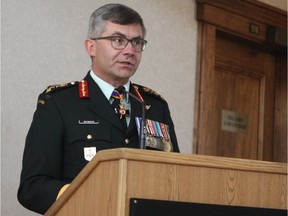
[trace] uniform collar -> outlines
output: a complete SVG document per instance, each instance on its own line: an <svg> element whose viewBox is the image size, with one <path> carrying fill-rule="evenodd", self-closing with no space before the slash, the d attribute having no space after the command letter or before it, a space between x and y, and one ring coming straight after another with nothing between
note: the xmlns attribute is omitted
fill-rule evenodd
<svg viewBox="0 0 288 216"><path fill-rule="evenodd" d="M115 87L114 87L110 84L101 79L97 76L95 74L91 69L90 71L90 75L95 82L99 87L107 99L108 100L110 100L111 95ZM129 91L130 87L130 81L128 81L124 86L126 91ZM128 95L125 97L127 97L126 99L128 100Z"/></svg>

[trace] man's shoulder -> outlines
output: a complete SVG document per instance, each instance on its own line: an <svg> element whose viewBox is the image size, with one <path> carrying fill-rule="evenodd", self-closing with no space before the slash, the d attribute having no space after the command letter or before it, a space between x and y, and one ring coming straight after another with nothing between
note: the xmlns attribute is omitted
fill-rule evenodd
<svg viewBox="0 0 288 216"><path fill-rule="evenodd" d="M150 96L158 99L162 101L166 101L165 100L159 93L152 89L148 87L133 83L132 85L136 91L137 91L142 95Z"/></svg>
<svg viewBox="0 0 288 216"><path fill-rule="evenodd" d="M73 81L71 82L59 84L57 84L49 85L43 92L43 94L51 95L57 92L63 91L64 90L69 89L73 87L77 87L79 83L79 81Z"/></svg>
<svg viewBox="0 0 288 216"><path fill-rule="evenodd" d="M59 94L65 92L70 89L73 89L73 87L78 87L79 83L79 81L73 81L68 83L56 84L50 85L39 95L37 103L39 105L43 105L47 103L51 97L57 97L58 94L61 98L61 94Z"/></svg>

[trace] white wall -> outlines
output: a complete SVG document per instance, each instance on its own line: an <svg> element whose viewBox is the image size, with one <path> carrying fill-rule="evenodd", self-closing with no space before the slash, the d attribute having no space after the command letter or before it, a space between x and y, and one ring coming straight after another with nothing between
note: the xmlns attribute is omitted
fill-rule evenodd
<svg viewBox="0 0 288 216"><path fill-rule="evenodd" d="M257 0L259 1L270 5L283 10L286 11L287 11L287 0Z"/></svg>
<svg viewBox="0 0 288 216"><path fill-rule="evenodd" d="M83 43L85 39L90 15L96 8L106 3L116 1L104 0L51 0L47 1L31 0L2 0L1 9L1 130L1 212L3 216L27 216L36 215L23 208L17 201L16 194L19 182L21 163L25 139L36 105L37 96L50 84L61 83L82 79L90 68L90 60L85 51ZM148 31L147 37L148 43L147 49L143 52L142 62L132 81L152 88L160 93L168 101L176 129L181 152L192 153L193 121L197 38L197 24L195 18L195 0L118 0L119 3L127 4L138 11L142 16ZM285 6L282 0L275 1L276 6L281 8Z"/></svg>

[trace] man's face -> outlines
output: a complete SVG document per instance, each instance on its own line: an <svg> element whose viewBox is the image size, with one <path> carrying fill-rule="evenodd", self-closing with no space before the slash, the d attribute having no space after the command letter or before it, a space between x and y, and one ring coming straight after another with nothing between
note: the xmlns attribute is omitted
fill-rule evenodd
<svg viewBox="0 0 288 216"><path fill-rule="evenodd" d="M111 46L111 40L102 39L100 40L91 40L90 43L86 41L86 48L90 56L92 56L92 69L95 74L102 79L107 82L116 87L124 84L128 81L131 76L133 76L137 69L141 59L142 52L138 52L134 50L130 41L125 48L121 50L117 50ZM135 24L123 25L115 24L111 22L107 21L105 27L105 29L101 36L101 37L114 36L119 36L127 38L127 39L142 38L142 29L140 24ZM94 47L89 52L87 47L87 43L91 45L90 48Z"/></svg>

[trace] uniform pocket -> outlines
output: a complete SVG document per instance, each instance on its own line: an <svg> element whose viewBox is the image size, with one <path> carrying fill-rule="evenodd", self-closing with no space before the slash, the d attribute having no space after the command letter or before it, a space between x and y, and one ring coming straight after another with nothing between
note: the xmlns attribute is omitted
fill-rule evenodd
<svg viewBox="0 0 288 216"><path fill-rule="evenodd" d="M100 142L102 141L107 142L111 142L111 138L110 127L107 125L102 125L104 124L100 125L79 125L71 127L67 130L67 136L66 138L68 143L72 145L80 141L81 142L85 142L89 143L94 142Z"/></svg>

